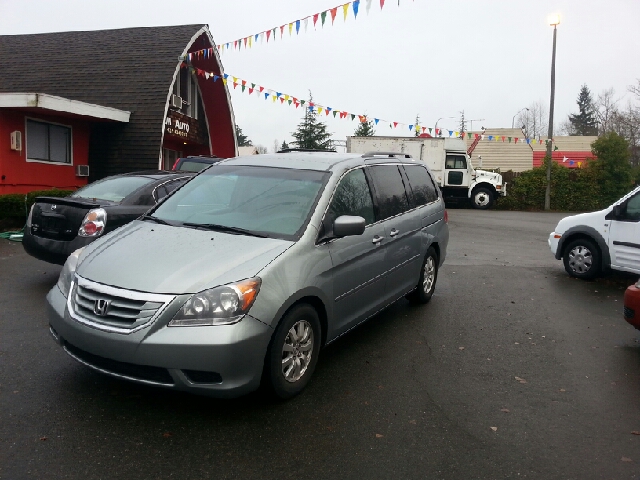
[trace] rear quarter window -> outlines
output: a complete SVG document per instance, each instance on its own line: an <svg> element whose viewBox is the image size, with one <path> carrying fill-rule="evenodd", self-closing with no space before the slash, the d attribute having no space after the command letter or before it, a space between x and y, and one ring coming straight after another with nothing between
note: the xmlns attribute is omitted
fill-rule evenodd
<svg viewBox="0 0 640 480"><path fill-rule="evenodd" d="M438 198L437 190L431 177L426 168L420 165L404 165L404 169L410 185L409 191L412 201L413 206L418 206L427 204L436 201Z"/></svg>

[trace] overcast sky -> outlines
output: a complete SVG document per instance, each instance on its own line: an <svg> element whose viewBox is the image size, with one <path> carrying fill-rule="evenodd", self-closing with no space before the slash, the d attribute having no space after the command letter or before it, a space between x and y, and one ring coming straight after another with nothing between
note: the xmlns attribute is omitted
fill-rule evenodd
<svg viewBox="0 0 640 480"><path fill-rule="evenodd" d="M605 89L614 88L624 107L631 98L626 89L640 77L640 0L483 0L436 1L432 0L387 0L382 11L378 0L373 0L370 14L365 13L366 0L361 0L357 21L351 10L345 23L340 7L333 27L329 15L324 27L309 25L308 31L289 37L287 26L283 40L255 45L250 49L225 52L222 56L223 69L228 74L298 98L307 98L310 89L315 102L339 110L411 125L419 113L421 125L432 127L441 116L439 127L457 130L461 110L474 128L511 127L513 115L536 100L549 107L552 29L546 21L550 12L561 14L557 45L555 125L577 111L576 100L582 83L588 85L594 97ZM340 5L339 0L0 0L0 35L203 23L209 25L215 43L223 43L270 29ZM232 104L237 123L253 142L273 150L274 140L290 142L303 111L239 91L231 89ZM334 139L343 139L354 132L356 121L323 116ZM387 123L377 126L377 135L407 135L409 131L391 130Z"/></svg>

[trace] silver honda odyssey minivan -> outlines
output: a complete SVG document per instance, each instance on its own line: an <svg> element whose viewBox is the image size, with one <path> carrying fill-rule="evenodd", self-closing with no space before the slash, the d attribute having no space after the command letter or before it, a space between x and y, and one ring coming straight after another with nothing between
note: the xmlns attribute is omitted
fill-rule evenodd
<svg viewBox="0 0 640 480"><path fill-rule="evenodd" d="M50 329L54 338L71 357L91 368L116 377L141 383L225 397L237 396L257 389L261 384L276 397L286 399L299 393L310 382L321 348L402 297L417 303L428 303L434 291L439 268L445 260L449 232L443 198L424 163L403 154L353 154L289 151L268 155L242 157L226 160L207 168L137 220L74 252L68 259L57 283L48 294Z"/></svg>

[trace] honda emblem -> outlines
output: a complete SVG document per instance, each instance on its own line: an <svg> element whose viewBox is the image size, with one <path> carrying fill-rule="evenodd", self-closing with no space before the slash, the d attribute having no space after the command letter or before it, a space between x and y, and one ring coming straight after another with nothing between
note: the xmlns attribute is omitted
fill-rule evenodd
<svg viewBox="0 0 640 480"><path fill-rule="evenodd" d="M95 300L94 305L93 311L95 315L101 316L103 317L107 315L109 307L111 302L110 300L102 299L97 299L99 300Z"/></svg>

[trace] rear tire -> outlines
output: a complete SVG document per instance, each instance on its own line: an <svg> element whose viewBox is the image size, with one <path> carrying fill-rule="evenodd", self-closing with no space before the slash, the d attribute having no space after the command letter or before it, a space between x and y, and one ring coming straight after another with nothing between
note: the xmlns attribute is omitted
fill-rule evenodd
<svg viewBox="0 0 640 480"><path fill-rule="evenodd" d="M494 200L494 196L492 192L488 188L482 187L478 187L473 190L471 197L472 205L474 208L483 210L488 209L493 205Z"/></svg>
<svg viewBox="0 0 640 480"><path fill-rule="evenodd" d="M563 257L563 261L566 272L573 277L588 280L592 279L599 275L600 271L600 253L594 242L588 239L578 239L571 242L564 248Z"/></svg>
<svg viewBox="0 0 640 480"><path fill-rule="evenodd" d="M307 385L312 375L316 365L321 344L321 327L317 311L311 306L307 304L298 304L288 311L278 325L274 334L265 359L264 376L264 386L272 396L283 400L291 398L301 392Z"/></svg>
<svg viewBox="0 0 640 480"><path fill-rule="evenodd" d="M434 247L429 247L427 253L423 262L419 279L418 284L415 289L405 297L412 303L419 304L425 304L429 302L434 292L437 280L438 270L438 257Z"/></svg>

